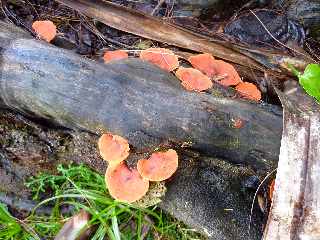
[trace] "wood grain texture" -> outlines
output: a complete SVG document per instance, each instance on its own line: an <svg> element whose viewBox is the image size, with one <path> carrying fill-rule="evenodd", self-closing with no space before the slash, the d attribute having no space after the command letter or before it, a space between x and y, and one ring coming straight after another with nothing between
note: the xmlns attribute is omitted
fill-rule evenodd
<svg viewBox="0 0 320 240"><path fill-rule="evenodd" d="M320 197L318 180L320 180L320 117L319 106L299 88L291 91L291 96L288 97L284 95L281 97L284 108L284 125L278 167L272 204L263 240L274 240L278 239L285 240L300 240L309 239L311 240L320 239Z"/></svg>

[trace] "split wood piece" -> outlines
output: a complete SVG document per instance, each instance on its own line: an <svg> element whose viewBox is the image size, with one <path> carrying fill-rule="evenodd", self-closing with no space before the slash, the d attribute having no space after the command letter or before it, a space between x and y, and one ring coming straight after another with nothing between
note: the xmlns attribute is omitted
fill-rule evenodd
<svg viewBox="0 0 320 240"><path fill-rule="evenodd" d="M92 1L80 0L59 0L57 1L79 11L88 16L96 19L114 28L143 37L194 51L213 54L216 57L245 66L249 69L254 69L262 71L268 70L272 73L277 75L284 69L284 73L288 73L284 63L288 61L294 63L305 66L308 64L311 58L302 61L302 57L294 58L280 52L275 52L259 49L250 48L240 45L232 44L218 39L194 32L173 24L161 20L134 10L109 2L96 0Z"/></svg>
<svg viewBox="0 0 320 240"><path fill-rule="evenodd" d="M308 239L313 240L320 239L320 193L319 189L320 171L320 109L318 105L299 88L290 91L291 93L289 97L279 93L284 109L284 115L283 122L284 126L281 144L278 167L271 209L264 235L264 240L274 240L278 239L285 240L303 240Z"/></svg>

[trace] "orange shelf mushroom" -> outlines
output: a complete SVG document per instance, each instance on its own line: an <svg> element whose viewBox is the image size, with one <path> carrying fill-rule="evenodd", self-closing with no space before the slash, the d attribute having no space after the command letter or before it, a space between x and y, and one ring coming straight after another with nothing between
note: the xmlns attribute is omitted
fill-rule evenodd
<svg viewBox="0 0 320 240"><path fill-rule="evenodd" d="M140 56L141 59L152 63L169 72L174 70L179 67L178 57L174 54L171 50L163 48L151 48L141 51Z"/></svg>
<svg viewBox="0 0 320 240"><path fill-rule="evenodd" d="M116 50L114 51L106 51L104 54L103 58L105 63L108 63L112 61L123 59L127 59L128 57L128 55L126 51L120 50Z"/></svg>
<svg viewBox="0 0 320 240"><path fill-rule="evenodd" d="M232 65L224 61L220 60L215 60L214 63L213 67L215 71L216 75L220 76L224 76L224 78L223 79L218 81L221 85L226 86L234 86L240 83L241 81L241 79L239 75L235 69Z"/></svg>
<svg viewBox="0 0 320 240"><path fill-rule="evenodd" d="M149 181L142 178L139 173L136 169L130 170L124 161L116 166L108 166L105 177L106 184L108 188L110 195L114 198L120 201L130 203L134 202L142 198L147 192L149 188Z"/></svg>
<svg viewBox="0 0 320 240"><path fill-rule="evenodd" d="M198 69L209 77L211 78L215 76L216 75L216 71L214 67L213 67L215 63L215 59L212 55L207 53L202 53L204 54L199 54L189 57L188 60L194 68Z"/></svg>
<svg viewBox="0 0 320 240"><path fill-rule="evenodd" d="M198 70L193 68L187 68L181 67L176 71L175 75L180 79L182 84L185 89L192 91L198 91L198 92L206 90L212 87L213 85L212 81L205 75Z"/></svg>
<svg viewBox="0 0 320 240"><path fill-rule="evenodd" d="M242 82L238 84L235 89L245 98L251 100L257 101L261 100L261 93L259 89L254 84L247 82Z"/></svg>
<svg viewBox="0 0 320 240"><path fill-rule="evenodd" d="M32 25L32 29L35 31L39 38L40 38L48 42L49 42L55 38L57 31L55 24L51 21L49 20L46 20L42 21L34 21Z"/></svg>
<svg viewBox="0 0 320 240"><path fill-rule="evenodd" d="M153 153L149 159L142 159L138 161L137 167L138 171L143 178L148 180L151 181L161 181L165 180L169 178L174 174L178 167L178 156L175 150L171 149L167 151L163 152L159 152Z"/></svg>
<svg viewBox="0 0 320 240"><path fill-rule="evenodd" d="M126 139L120 136L107 133L108 134L104 134L99 138L98 142L98 146L100 153L101 157L105 160L109 162L110 165L116 165L120 163L124 160L129 156L129 150L130 150L128 142Z"/></svg>

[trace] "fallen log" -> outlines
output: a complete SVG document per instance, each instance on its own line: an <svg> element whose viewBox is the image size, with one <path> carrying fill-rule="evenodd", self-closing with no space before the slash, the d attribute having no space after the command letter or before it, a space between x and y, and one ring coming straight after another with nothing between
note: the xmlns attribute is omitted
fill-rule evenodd
<svg viewBox="0 0 320 240"><path fill-rule="evenodd" d="M82 58L68 51L51 46L43 42L31 39L20 31L10 25L0 22L1 67L0 86L0 104L4 107L13 109L31 117L44 119L65 127L82 129L98 134L109 131L127 138L136 152L147 152L163 144L169 143L175 146L188 146L203 153L224 158L237 163L245 163L257 168L266 168L266 160L276 161L279 150L281 130L281 113L277 107L266 104L253 104L245 101L219 97L206 93L200 94L184 90L176 78L154 66L138 60L129 60L106 65ZM244 125L239 128L233 127L236 120L242 121Z"/></svg>
<svg viewBox="0 0 320 240"><path fill-rule="evenodd" d="M0 22L1 71L0 82L0 103L1 107L20 112L29 117L43 120L76 130L85 130L86 134L64 129L49 130L45 127L17 119L15 115L2 113L0 119L0 190L5 193L9 192L24 198L31 198L23 184L27 178L43 171L54 172L55 166L60 163L84 163L103 174L106 167L104 161L99 158L96 146L97 134L108 131L127 137L132 145L133 153L146 152L168 141L175 146L188 145L192 148L208 155L224 157L227 161L210 157L187 156L188 151L180 148L181 164L174 179L167 184L168 189L161 207L212 239L258 239L260 235L259 229L248 235L247 231L251 198L250 191L245 186L249 178L253 175L252 166L262 174L275 164L278 153L281 130L281 114L277 107L265 104L253 104L245 101L213 96L207 93L202 94L189 92L181 88L179 83L175 77L149 64L139 61L132 60L106 65L82 58L67 51L56 48L42 42L31 39L29 35L12 25ZM240 128L235 128L232 121L239 119L245 124ZM226 161L242 163L240 167Z"/></svg>
<svg viewBox="0 0 320 240"><path fill-rule="evenodd" d="M290 90L287 96L283 94L279 93L284 109L284 116L283 120L284 124L278 167L271 209L268 220L263 239L268 240L274 240L278 239L285 240L301 240L308 239L313 240L320 239L320 197L318 183L320 176L320 137L320 107L313 99L305 94L301 88L295 88Z"/></svg>

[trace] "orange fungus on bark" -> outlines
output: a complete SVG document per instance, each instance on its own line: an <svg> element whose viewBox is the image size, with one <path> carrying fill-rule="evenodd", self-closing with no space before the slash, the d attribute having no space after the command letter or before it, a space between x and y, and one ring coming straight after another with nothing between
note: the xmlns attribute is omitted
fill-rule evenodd
<svg viewBox="0 0 320 240"><path fill-rule="evenodd" d="M109 166L106 172L105 179L107 187L111 196L116 199L123 202L131 203L136 201L140 199L147 193L149 186L149 181L142 178L139 173L136 169L130 170L124 161L116 166Z"/></svg>
<svg viewBox="0 0 320 240"><path fill-rule="evenodd" d="M259 89L252 83L246 82L242 82L238 84L235 89L239 92L242 97L247 99L257 101L261 100L261 93Z"/></svg>
<svg viewBox="0 0 320 240"><path fill-rule="evenodd" d="M123 59L127 59L128 57L128 55L126 51L120 50L116 50L114 51L106 51L104 54L103 58L105 63L108 63L112 61Z"/></svg>
<svg viewBox="0 0 320 240"><path fill-rule="evenodd" d="M178 167L178 156L175 150L171 149L167 151L163 152L159 152L153 153L149 159L142 159L138 161L137 167L138 171L143 178L148 180L151 181L161 181L165 180L169 178L174 174Z"/></svg>
<svg viewBox="0 0 320 240"><path fill-rule="evenodd" d="M213 85L211 80L205 75L198 70L193 68L187 68L181 67L175 72L176 76L180 79L182 84L185 89L192 91L198 91L198 92L206 90L212 87Z"/></svg>
<svg viewBox="0 0 320 240"><path fill-rule="evenodd" d="M163 48L150 48L145 50L141 51L140 56L141 59L152 63L167 71L172 71L177 68L178 68L179 65L178 58L171 50Z"/></svg>
<svg viewBox="0 0 320 240"><path fill-rule="evenodd" d="M189 57L188 60L191 64L192 66L208 76L209 77L211 78L215 76L216 75L216 71L214 67L215 61L214 57L211 54L205 53L201 54L200 54Z"/></svg>
<svg viewBox="0 0 320 240"><path fill-rule="evenodd" d="M48 42L49 42L55 38L57 31L55 24L51 21L49 20L45 20L43 21L34 21L32 25L32 28L38 36L40 38Z"/></svg>
<svg viewBox="0 0 320 240"><path fill-rule="evenodd" d="M232 65L224 61L220 60L215 60L214 63L213 67L215 70L216 75L220 77L220 76L223 77L222 79L218 81L221 85L226 86L234 86L240 83L241 81L241 79L239 75L235 69Z"/></svg>
<svg viewBox="0 0 320 240"><path fill-rule="evenodd" d="M109 133L106 133L101 136L98 141L98 146L100 153L101 157L105 160L109 162L110 165L116 165L123 161L124 160L129 156L129 150L130 150L128 142L125 138L122 137L117 135L113 135Z"/></svg>

